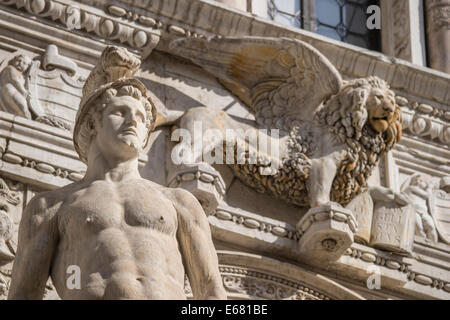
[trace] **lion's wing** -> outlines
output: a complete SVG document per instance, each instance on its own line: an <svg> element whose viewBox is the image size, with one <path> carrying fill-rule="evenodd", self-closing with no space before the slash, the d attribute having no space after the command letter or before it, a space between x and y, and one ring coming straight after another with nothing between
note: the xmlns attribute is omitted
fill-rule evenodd
<svg viewBox="0 0 450 320"><path fill-rule="evenodd" d="M189 38L174 40L170 46L178 54L189 59L215 76L233 93L249 106L255 114L258 123L265 126L274 126L281 129L290 126L286 121L301 120L311 120L315 110L326 97L339 92L342 82L340 74L328 60L318 51L308 44L295 39L279 38L245 37L233 38L224 37L209 39Z"/></svg>

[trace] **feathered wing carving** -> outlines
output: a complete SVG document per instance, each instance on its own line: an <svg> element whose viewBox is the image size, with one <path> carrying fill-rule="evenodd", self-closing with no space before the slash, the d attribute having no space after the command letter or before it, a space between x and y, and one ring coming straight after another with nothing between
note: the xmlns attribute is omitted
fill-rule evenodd
<svg viewBox="0 0 450 320"><path fill-rule="evenodd" d="M343 83L340 74L322 54L310 45L299 40L282 38L239 37L241 38L221 38L205 39L191 38L175 40L170 46L179 54L189 59L215 76L232 92L248 105L254 112L258 123L263 126L284 129L290 128L295 124L295 120L307 121L312 119L315 110L324 99L339 92Z"/></svg>

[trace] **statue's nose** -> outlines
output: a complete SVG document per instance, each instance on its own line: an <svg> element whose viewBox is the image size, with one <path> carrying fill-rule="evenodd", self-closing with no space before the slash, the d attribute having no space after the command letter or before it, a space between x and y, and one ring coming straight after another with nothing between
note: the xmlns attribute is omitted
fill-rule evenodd
<svg viewBox="0 0 450 320"><path fill-rule="evenodd" d="M388 104L384 104L383 109L388 112L393 112L394 110L394 105L390 103L386 103Z"/></svg>

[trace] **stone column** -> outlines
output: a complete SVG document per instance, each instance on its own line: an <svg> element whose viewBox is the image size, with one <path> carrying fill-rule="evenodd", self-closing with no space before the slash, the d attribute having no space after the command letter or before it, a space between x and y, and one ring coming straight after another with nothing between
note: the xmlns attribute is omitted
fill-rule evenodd
<svg viewBox="0 0 450 320"><path fill-rule="evenodd" d="M216 1L224 4L242 11L247 11L247 0L216 0Z"/></svg>
<svg viewBox="0 0 450 320"><path fill-rule="evenodd" d="M422 0L380 0L381 10L381 20L382 52L387 55L409 61L417 65L426 66L426 53L424 19L424 13Z"/></svg>
<svg viewBox="0 0 450 320"><path fill-rule="evenodd" d="M313 32L317 32L317 25L315 15L315 0L306 0L302 2L302 11L303 25L303 29Z"/></svg>
<svg viewBox="0 0 450 320"><path fill-rule="evenodd" d="M426 0L427 25L427 37L428 51L430 67L437 70L450 73L450 0Z"/></svg>

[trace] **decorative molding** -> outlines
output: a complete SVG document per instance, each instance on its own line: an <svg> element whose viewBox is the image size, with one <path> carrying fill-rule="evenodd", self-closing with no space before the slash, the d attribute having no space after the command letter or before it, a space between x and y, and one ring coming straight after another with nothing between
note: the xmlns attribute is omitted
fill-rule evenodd
<svg viewBox="0 0 450 320"><path fill-rule="evenodd" d="M74 150L71 133L67 131L49 126L32 120L17 116L4 112L0 112L0 168L3 174L16 180L28 184L38 186L44 189L52 189L66 185L81 178L86 167L78 158Z"/></svg>
<svg viewBox="0 0 450 320"><path fill-rule="evenodd" d="M310 211L307 213L308 217L307 219L302 219L299 223L297 227L299 230L299 235L300 237L307 232L310 227L317 222L321 222L327 220L333 220L339 222L343 222L347 224L350 229L353 233L357 232L357 224L356 220L350 211L343 208L331 207L329 211L325 211L317 210L319 212L315 213L311 212L311 214L308 214Z"/></svg>
<svg viewBox="0 0 450 320"><path fill-rule="evenodd" d="M172 178L168 184L169 187L175 188L179 186L184 182L190 182L196 180L198 180L211 185L215 188L220 195L225 195L225 185L223 181L219 175L214 176L211 172L207 172L203 170L195 168L192 168L192 170L184 171L178 174L173 178Z"/></svg>
<svg viewBox="0 0 450 320"><path fill-rule="evenodd" d="M236 224L244 227L249 229L258 230L264 233L270 233L277 237L284 238L295 241L297 241L301 238L299 232L295 230L295 228L287 226L283 223L278 224L270 223L261 219L246 216L245 214L235 212L230 209L219 207L210 215L216 217L221 220L234 222Z"/></svg>
<svg viewBox="0 0 450 320"><path fill-rule="evenodd" d="M417 158L434 163L438 165L450 166L450 159L448 159L441 157L435 156L435 155L423 152L416 149L407 147L399 144L400 145L396 145L394 149L403 152L407 153Z"/></svg>
<svg viewBox="0 0 450 320"><path fill-rule="evenodd" d="M302 283L286 279L267 273L248 268L225 265L220 265L219 270L221 274L224 287L229 295L242 295L252 299L283 300L332 300L332 298L316 289ZM185 285L184 290L187 297L192 298L192 291L187 277L185 275Z"/></svg>
<svg viewBox="0 0 450 320"><path fill-rule="evenodd" d="M408 262L404 262L401 256L389 253L385 253L381 250L373 249L360 244L353 244L350 248L346 249L344 255L357 260L384 268L391 271L398 272L399 275L407 276L410 274L419 274L424 277L419 277L418 283L422 285L428 280L420 282L425 277L433 279L433 283L437 283L439 285L430 284L429 287L435 287L450 292L450 283L443 279L438 279L429 275L412 270L412 264ZM265 233L269 233L280 238L284 238L288 241L292 241L292 247L296 246L300 236L293 227L282 223L278 224L274 223L269 223L253 217L249 217L244 214L233 212L231 208L226 209L220 207L211 215L221 220L231 222L243 228L252 230L258 232ZM341 267L346 262L337 262ZM427 266L428 262L422 265ZM279 236L277 231L281 231ZM296 259L297 257L289 257ZM363 248L367 248L365 251Z"/></svg>
<svg viewBox="0 0 450 320"><path fill-rule="evenodd" d="M148 20L142 19L137 19L139 26L131 19L131 23L127 23L113 18L109 15L105 15L88 11L85 7L81 8L77 2L69 3L57 0L0 0L0 4L15 8L35 16L56 22L63 26L69 30L81 30L91 35L106 39L113 42L119 43L137 51L141 51L144 58L148 56L158 43L161 35L157 24L153 25ZM113 12L116 17L120 12L117 8L109 9L109 13ZM135 17L132 13L131 18Z"/></svg>
<svg viewBox="0 0 450 320"><path fill-rule="evenodd" d="M258 298L274 300L330 300L331 298L316 290L303 284L295 282L272 275L246 268L231 266L219 266L222 276L224 287L228 292L242 294L248 296L253 299Z"/></svg>
<svg viewBox="0 0 450 320"><path fill-rule="evenodd" d="M380 266L403 273L407 273L409 271L410 265L399 260L392 259L388 259L379 255L369 252L361 250L354 248L349 248L345 251L345 255L351 257L355 259L359 259L365 262Z"/></svg>
<svg viewBox="0 0 450 320"><path fill-rule="evenodd" d="M389 259L373 253L361 250L354 248L350 248L346 250L345 255L350 257L354 259L361 260L365 262L370 264L384 267L388 269L396 271L401 273L406 274L408 281L413 281L418 284L435 288L439 290L443 290L450 293L450 282L417 272L412 270L411 264L406 263L399 260Z"/></svg>
<svg viewBox="0 0 450 320"><path fill-rule="evenodd" d="M450 147L450 111L439 107L424 103L409 100L406 98L398 95L396 98L397 103L403 111L403 117L402 126L405 131L415 136L421 137L425 137L432 140L436 140Z"/></svg>
<svg viewBox="0 0 450 320"><path fill-rule="evenodd" d="M448 76L430 69L422 68L400 60L396 60L378 53L358 50L341 42L329 41L318 35L308 33L300 29L287 29L266 19L254 16L249 13L234 10L230 11L213 3L204 1L176 0L178 5L174 6L175 0L157 0L149 2L137 2L133 0L119 0L114 3L112 10L113 14L109 12L109 6L103 8L102 14L96 12L96 15L112 21L113 25L138 17L131 25L137 28L141 28L147 32L156 32L158 37L168 37L167 41L176 36L211 37L245 35L279 37L290 37L308 42L326 55L339 71L353 78L374 75L384 79L390 83L392 88L427 99L450 105L450 82ZM95 11L92 7L92 0L82 0L73 3L82 7L84 11ZM5 0L0 0L1 3L13 6L19 1L29 3L33 0ZM98 36L95 30L101 35L99 25L89 32L108 41L110 37ZM153 27L142 27L142 22L147 18L154 19L143 22L151 25L156 22ZM171 53L170 49L163 43L158 49ZM21 9L38 16L33 10L28 10L23 5ZM55 0L34 0L35 1L47 1L52 4ZM61 24L67 28L64 23L57 20ZM105 17L104 11L108 12ZM122 17L117 16L125 13Z"/></svg>
<svg viewBox="0 0 450 320"><path fill-rule="evenodd" d="M139 14L122 7L115 5L109 5L105 11L112 15L123 18L136 23L145 27L151 27L164 32L167 32L176 36L197 37L202 38L206 37L206 35L189 30L185 28L182 28L176 25L164 23L159 20L146 15Z"/></svg>
<svg viewBox="0 0 450 320"><path fill-rule="evenodd" d="M53 166L53 165L43 162L38 162L34 160L25 158L15 154L6 151L2 156L2 160L10 163L19 165L24 167L28 167L36 170L42 173L50 174L54 176L63 178L67 178L75 182L81 180L85 174L78 172L69 170Z"/></svg>

